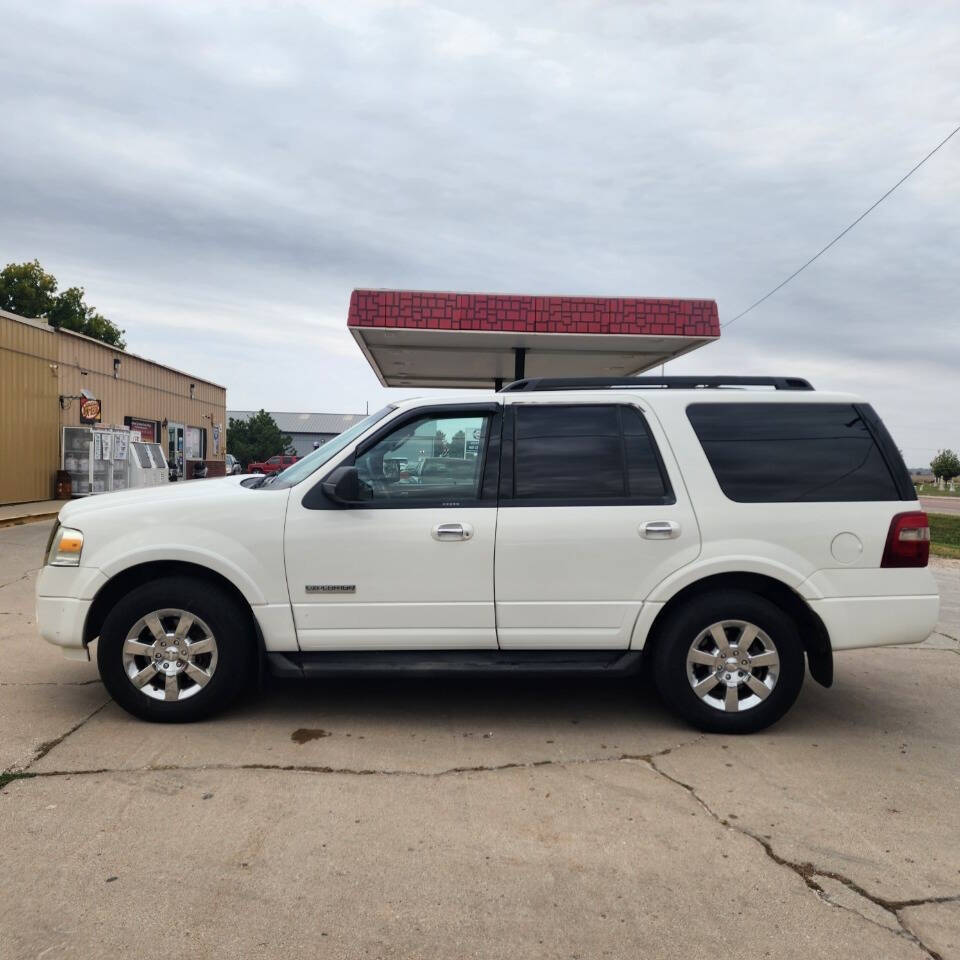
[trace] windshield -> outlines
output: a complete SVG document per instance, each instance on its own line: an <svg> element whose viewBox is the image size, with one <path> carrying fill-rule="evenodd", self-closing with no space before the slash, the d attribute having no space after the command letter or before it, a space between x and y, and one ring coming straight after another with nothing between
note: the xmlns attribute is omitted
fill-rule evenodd
<svg viewBox="0 0 960 960"><path fill-rule="evenodd" d="M303 458L264 482L261 486L280 487L290 487L305 479L340 452L372 426L384 418L396 408L394 405L388 405L349 428Z"/></svg>

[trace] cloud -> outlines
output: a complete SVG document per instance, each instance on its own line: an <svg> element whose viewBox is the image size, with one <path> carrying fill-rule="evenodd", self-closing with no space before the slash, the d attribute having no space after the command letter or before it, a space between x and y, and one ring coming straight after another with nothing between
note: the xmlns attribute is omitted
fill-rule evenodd
<svg viewBox="0 0 960 960"><path fill-rule="evenodd" d="M727 319L775 285L874 201L958 121L960 15L950 3L720 3L457 3L245 4L55 3L6 6L0 105L8 121L0 145L0 260L39 258L66 284L84 284L91 302L124 326L132 349L181 365L188 356L199 374L227 384L230 406L349 410L384 398L345 330L346 301L353 286L715 297ZM726 330L721 343L677 362L676 370L806 373L826 387L860 390L906 425L919 463L938 445L960 446L960 425L923 426L942 405L960 356L956 322L960 137L831 251L774 298Z"/></svg>

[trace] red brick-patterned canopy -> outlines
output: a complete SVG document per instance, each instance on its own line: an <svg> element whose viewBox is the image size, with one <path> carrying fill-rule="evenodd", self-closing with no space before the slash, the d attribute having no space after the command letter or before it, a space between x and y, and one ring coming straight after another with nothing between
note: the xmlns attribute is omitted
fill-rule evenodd
<svg viewBox="0 0 960 960"><path fill-rule="evenodd" d="M381 382L390 386L491 387L522 372L526 376L618 376L639 373L717 338L720 333L717 307L715 301L639 298L573 297L376 290L355 290L351 296L348 326Z"/></svg>

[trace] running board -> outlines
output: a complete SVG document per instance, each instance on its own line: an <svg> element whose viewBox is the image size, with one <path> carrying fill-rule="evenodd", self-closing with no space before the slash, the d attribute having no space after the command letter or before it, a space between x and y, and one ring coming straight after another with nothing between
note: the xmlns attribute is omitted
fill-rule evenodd
<svg viewBox="0 0 960 960"><path fill-rule="evenodd" d="M638 669L642 651L598 650L492 650L403 651L334 651L286 653L266 652L266 663L271 674L278 677L318 677L348 674L436 673L441 674L502 674L583 673L626 674Z"/></svg>

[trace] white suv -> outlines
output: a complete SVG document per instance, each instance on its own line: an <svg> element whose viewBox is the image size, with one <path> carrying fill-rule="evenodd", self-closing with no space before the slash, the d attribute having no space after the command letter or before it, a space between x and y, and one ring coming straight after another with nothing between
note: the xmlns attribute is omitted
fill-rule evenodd
<svg viewBox="0 0 960 960"><path fill-rule="evenodd" d="M707 377L515 382L492 396L404 401L386 407L279 474L121 492L71 503L62 508L36 588L40 633L71 656L86 657L94 639L102 679L115 700L138 717L159 721L190 721L218 711L244 689L261 663L280 676L310 676L360 670L596 671L621 674L649 664L666 704L701 729L734 733L762 729L782 716L799 694L807 662L814 680L830 686L836 649L921 642L937 622L939 599L927 562L930 532L899 453L873 409L853 396L815 392L803 379Z"/></svg>

